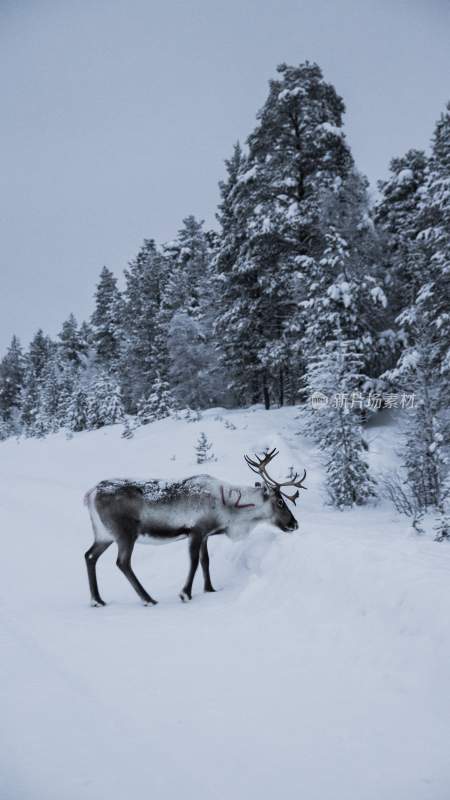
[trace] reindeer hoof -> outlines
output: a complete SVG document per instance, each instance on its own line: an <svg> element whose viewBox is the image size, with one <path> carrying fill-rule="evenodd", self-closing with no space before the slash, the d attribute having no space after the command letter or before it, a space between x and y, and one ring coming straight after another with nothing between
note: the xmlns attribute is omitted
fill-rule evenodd
<svg viewBox="0 0 450 800"><path fill-rule="evenodd" d="M106 606L106 603L104 601L100 600L91 600L90 604L92 608L93 607L102 607Z"/></svg>
<svg viewBox="0 0 450 800"><path fill-rule="evenodd" d="M183 603L190 601L192 599L192 595L186 591L184 590L182 590L179 595L180 598Z"/></svg>
<svg viewBox="0 0 450 800"><path fill-rule="evenodd" d="M159 604L157 603L159 602L153 599L151 599L147 601L143 601L143 605L146 606L151 606Z"/></svg>
<svg viewBox="0 0 450 800"><path fill-rule="evenodd" d="M211 592L215 592L216 590L211 586L204 588L204 592L210 593Z"/></svg>

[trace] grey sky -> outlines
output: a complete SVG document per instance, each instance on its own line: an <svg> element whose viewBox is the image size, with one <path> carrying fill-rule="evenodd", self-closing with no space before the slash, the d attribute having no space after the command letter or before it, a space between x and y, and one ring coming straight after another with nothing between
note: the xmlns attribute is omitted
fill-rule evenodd
<svg viewBox="0 0 450 800"><path fill-rule="evenodd" d="M53 336L71 310L81 319L91 312L94 287L103 263L119 274L146 236L161 241L173 238L184 216L192 213L213 224L218 195L217 184L235 140L247 137L267 93L267 83L279 62L317 61L347 103L346 131L359 167L373 182L385 175L390 158L412 147L427 148L435 122L450 96L450 3L445 0L170 0L156 3L151 0L0 0L0 89L2 117L0 127L0 267L0 350L4 349L14 331L26 342L40 325Z"/></svg>

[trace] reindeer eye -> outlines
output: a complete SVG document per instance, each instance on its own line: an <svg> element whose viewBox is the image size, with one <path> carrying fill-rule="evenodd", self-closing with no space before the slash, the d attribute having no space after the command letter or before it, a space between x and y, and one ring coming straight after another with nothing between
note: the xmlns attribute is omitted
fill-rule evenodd
<svg viewBox="0 0 450 800"><path fill-rule="evenodd" d="M283 508L284 506L284 501L280 499L278 500L277 501L277 505L279 508Z"/></svg>

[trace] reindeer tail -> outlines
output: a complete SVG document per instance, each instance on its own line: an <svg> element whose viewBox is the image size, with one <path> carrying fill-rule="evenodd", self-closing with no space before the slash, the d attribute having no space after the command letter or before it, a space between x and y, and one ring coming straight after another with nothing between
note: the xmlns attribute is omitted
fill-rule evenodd
<svg viewBox="0 0 450 800"><path fill-rule="evenodd" d="M95 487L92 488L86 492L83 498L83 503L85 506L89 506L89 502L90 496L94 491L97 488Z"/></svg>

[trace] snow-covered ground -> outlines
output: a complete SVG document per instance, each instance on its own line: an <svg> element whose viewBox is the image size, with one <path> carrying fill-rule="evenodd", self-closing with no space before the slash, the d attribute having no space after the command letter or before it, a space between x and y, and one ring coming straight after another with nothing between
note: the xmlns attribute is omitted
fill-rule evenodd
<svg viewBox="0 0 450 800"><path fill-rule="evenodd" d="M412 534L407 523L385 505L339 513L324 505L324 474L311 442L299 435L295 409L209 412L197 423L167 420L140 429L131 441L120 438L120 427L76 435L71 441L59 434L46 440L10 441L0 444L1 573L0 577L1 657L0 797L4 800L121 800L125 797L251 800L447 800L450 796L450 696L447 673L450 660L450 547ZM90 608L83 553L91 543L90 525L81 495L104 477L179 477L205 471L195 463L194 445L203 430L212 442L217 461L207 465L209 473L233 482L253 483L242 456L275 445L280 451L276 472L281 476L290 465L308 469L307 485L297 509L300 531L287 535L263 525L244 542L232 543L221 536L210 542L212 578L218 593L203 595L198 575L191 604L182 605L177 597L188 569L186 541L160 547L136 546L133 567L146 588L161 602L155 607L144 607L116 566L112 546L98 562L99 587L108 607ZM392 425L370 427L371 455L376 468L389 461L395 437Z"/></svg>

